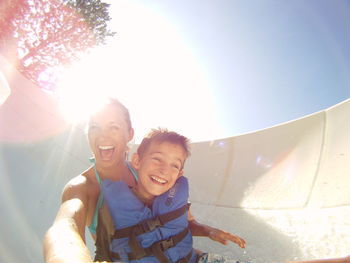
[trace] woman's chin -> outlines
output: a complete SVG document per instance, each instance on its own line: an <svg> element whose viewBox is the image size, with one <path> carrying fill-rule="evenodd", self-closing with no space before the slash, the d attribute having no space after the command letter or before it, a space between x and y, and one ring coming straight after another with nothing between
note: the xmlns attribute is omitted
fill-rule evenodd
<svg viewBox="0 0 350 263"><path fill-rule="evenodd" d="M111 166L115 166L116 162L116 159L114 158L101 158L101 157L96 161L98 161L100 165L107 167Z"/></svg>

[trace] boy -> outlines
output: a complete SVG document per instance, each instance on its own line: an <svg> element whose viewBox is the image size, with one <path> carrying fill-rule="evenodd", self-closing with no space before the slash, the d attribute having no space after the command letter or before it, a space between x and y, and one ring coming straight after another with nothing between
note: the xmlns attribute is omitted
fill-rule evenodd
<svg viewBox="0 0 350 263"><path fill-rule="evenodd" d="M101 185L105 200L111 213L116 230L112 238L111 249L112 259L127 262L160 262L193 263L198 261L198 256L192 246L192 235L188 228L188 198L189 192L187 179L182 177L185 161L190 154L188 138L174 132L158 129L151 132L148 136L144 138L137 151L132 157L132 165L138 173L139 181L135 187L129 188L125 183L105 180ZM200 262L207 262L208 254L199 257ZM244 239L242 245L244 248Z"/></svg>

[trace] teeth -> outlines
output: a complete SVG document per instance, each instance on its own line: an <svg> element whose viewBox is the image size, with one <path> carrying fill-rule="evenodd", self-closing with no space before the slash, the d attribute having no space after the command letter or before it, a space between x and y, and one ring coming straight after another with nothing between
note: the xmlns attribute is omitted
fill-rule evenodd
<svg viewBox="0 0 350 263"><path fill-rule="evenodd" d="M167 181L158 177L152 176L151 177L152 179L158 182L163 184L167 182Z"/></svg>
<svg viewBox="0 0 350 263"><path fill-rule="evenodd" d="M112 146L99 146L99 149L104 150L109 150L115 148Z"/></svg>

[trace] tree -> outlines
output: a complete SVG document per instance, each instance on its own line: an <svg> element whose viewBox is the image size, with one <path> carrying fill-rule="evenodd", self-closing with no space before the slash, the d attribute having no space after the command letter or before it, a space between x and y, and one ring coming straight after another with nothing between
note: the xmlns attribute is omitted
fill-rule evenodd
<svg viewBox="0 0 350 263"><path fill-rule="evenodd" d="M49 90L53 89L58 76L64 67L70 64L94 47L98 45L104 44L107 38L112 36L116 33L109 31L106 23L111 20L108 11L110 5L97 0L1 0L0 5L0 49L12 62L15 57L17 69L24 75L42 88Z"/></svg>

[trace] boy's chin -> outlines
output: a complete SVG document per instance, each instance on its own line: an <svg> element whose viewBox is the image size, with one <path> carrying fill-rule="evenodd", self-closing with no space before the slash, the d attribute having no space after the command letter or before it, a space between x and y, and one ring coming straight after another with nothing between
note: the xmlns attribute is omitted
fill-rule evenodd
<svg viewBox="0 0 350 263"><path fill-rule="evenodd" d="M150 191L152 195L156 197L161 195L168 191L170 188L168 187L163 187L163 188L158 186L157 188L159 189L152 189L152 191Z"/></svg>

